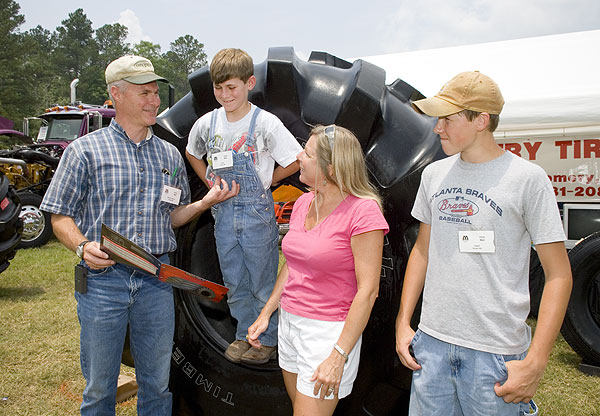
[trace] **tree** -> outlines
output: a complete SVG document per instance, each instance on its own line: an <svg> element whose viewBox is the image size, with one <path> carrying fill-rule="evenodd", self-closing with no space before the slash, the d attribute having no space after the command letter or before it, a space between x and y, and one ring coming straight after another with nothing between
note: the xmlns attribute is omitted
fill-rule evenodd
<svg viewBox="0 0 600 416"><path fill-rule="evenodd" d="M22 41L22 36L18 31L19 26L22 25L25 20L23 15L19 14L20 7L14 0L0 0L0 109L1 115L9 118L14 121L18 121L21 117L20 108L22 106L24 99L22 92L23 88L21 74L23 56L21 47Z"/></svg>
<svg viewBox="0 0 600 416"><path fill-rule="evenodd" d="M20 7L14 0L0 0L0 62L3 63L8 59L14 58L18 55L19 45L19 35L17 32L18 27L23 24L25 20L24 16L19 14Z"/></svg>
<svg viewBox="0 0 600 416"><path fill-rule="evenodd" d="M28 87L23 89L23 93L27 98L27 103L23 105L24 116L30 116L41 112L43 108L59 102L64 102L68 92L64 85L67 81L61 76L62 70L53 58L56 47L56 35L38 25L23 34L22 43L22 49L28 52L24 56L21 74L24 84Z"/></svg>
<svg viewBox="0 0 600 416"><path fill-rule="evenodd" d="M106 24L97 29L95 33L95 44L97 48L91 56L90 64L84 67L79 75L81 88L78 93L78 99L87 103L102 104L108 97L105 81L104 72L107 65L114 60L130 52L130 47L126 40L128 32L127 27L118 23L113 24Z"/></svg>
<svg viewBox="0 0 600 416"><path fill-rule="evenodd" d="M106 24L97 29L95 35L96 43L98 47L99 57L97 64L101 67L105 68L110 62L118 58L131 52L130 45L125 41L128 35L128 31L127 27L118 23L113 24Z"/></svg>
<svg viewBox="0 0 600 416"><path fill-rule="evenodd" d="M161 46L158 44L154 44L151 42L142 40L138 44L134 45L133 50L133 54L144 57L148 59L155 64L160 60L161 56Z"/></svg>
<svg viewBox="0 0 600 416"><path fill-rule="evenodd" d="M199 69L207 64L207 56L203 49L204 45L190 35L186 35L178 38L170 44L170 50L167 54L167 58L171 60L187 74L189 74Z"/></svg>
<svg viewBox="0 0 600 416"><path fill-rule="evenodd" d="M165 77L169 79L175 90L175 99L177 100L183 97L189 90L188 75L199 69L207 64L207 57L204 51L204 45L190 35L186 35L178 38L170 44L170 50L163 55L158 65Z"/></svg>
<svg viewBox="0 0 600 416"><path fill-rule="evenodd" d="M68 103L70 97L69 84L76 77L80 79L77 100L100 105L107 98L104 71L109 62L128 53L144 56L152 61L157 73L167 78L174 87L176 100L189 92L188 75L207 64L204 45L190 35L181 36L170 44L170 50L163 54L160 45L143 40L132 47L126 41L128 28L118 23L103 25L95 31L82 8L75 9L53 32L38 26L23 33L18 30L26 19L20 12L20 5L14 0L0 0L0 115L12 119L18 127L23 117L38 114L51 105ZM168 103L168 89L161 85L162 109Z"/></svg>
<svg viewBox="0 0 600 416"><path fill-rule="evenodd" d="M69 18L62 21L62 25L56 28L57 37L56 60L67 71L71 79L79 76L83 68L90 64L92 59L99 49L93 36L92 22L86 16L82 8L80 8L69 14Z"/></svg>

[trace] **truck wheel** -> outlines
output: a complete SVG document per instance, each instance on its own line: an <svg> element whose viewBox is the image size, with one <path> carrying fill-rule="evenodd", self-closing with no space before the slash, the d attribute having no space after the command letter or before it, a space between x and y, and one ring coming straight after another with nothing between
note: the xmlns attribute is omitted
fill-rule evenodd
<svg viewBox="0 0 600 416"><path fill-rule="evenodd" d="M0 273L6 269L9 265L9 261L15 256L16 250L21 238L22 228L22 223L19 217L20 209L20 205L19 198L10 183L8 179L4 174L0 172Z"/></svg>
<svg viewBox="0 0 600 416"><path fill-rule="evenodd" d="M275 360L263 366L251 366L229 362L223 355L226 348L235 338L235 321L231 318L226 300L216 304L198 298L183 291L175 290L176 316L176 329L171 374L171 390L173 394L174 415L197 415L197 409L202 409L204 415L237 415L242 414L255 415L282 415L291 414L291 406L287 400L281 372ZM184 242L176 254L179 259L187 258L186 264L191 272L208 280L223 284L213 234L213 222L210 214L205 214L197 222L178 232L178 240Z"/></svg>
<svg viewBox="0 0 600 416"><path fill-rule="evenodd" d="M327 54L313 52L307 62L296 57L292 48L271 48L266 61L255 66L256 86L249 97L250 101L276 115L301 142L307 139L311 125L336 123L352 130L361 142L372 181L379 189L385 202L384 212L391 228L384 245L379 295L364 333L360 367L352 394L340 402L336 410L337 415L372 415L405 414L411 373L400 364L395 352L394 326L409 249L414 242L415 224L410 212L418 187L422 170L428 163L443 156L438 137L433 132L434 119L417 114L410 106L409 100L423 97L401 79L386 87L384 70L360 60L352 64ZM174 415L287 415L293 413L276 359L264 366L250 366L228 362L223 355L228 344L234 340L235 322L230 315L226 301L215 304L176 289L175 294L176 325L171 374ZM208 69L204 68L188 76L192 91L157 119L154 132L183 151L187 142L187 136L195 120L218 105L214 98ZM174 265L206 279L221 283L222 279L215 247L212 216L207 213L177 231L178 248L172 258ZM199 199L202 193L198 179L188 165L193 200ZM284 182L300 187L296 174Z"/></svg>
<svg viewBox="0 0 600 416"><path fill-rule="evenodd" d="M573 280L573 289L561 332L565 339L573 349L581 356L584 363L592 365L600 365L600 232L596 232L583 240L569 251Z"/></svg>
<svg viewBox="0 0 600 416"><path fill-rule="evenodd" d="M538 314L545 281L545 275L538 256L536 250L532 248L530 256L529 281L530 307L530 316L537 318Z"/></svg>
<svg viewBox="0 0 600 416"><path fill-rule="evenodd" d="M21 212L20 217L23 222L23 234L19 248L25 248L42 246L48 242L52 235L51 217L49 213L41 211L39 208L43 198L35 193L29 192L18 193L21 201Z"/></svg>

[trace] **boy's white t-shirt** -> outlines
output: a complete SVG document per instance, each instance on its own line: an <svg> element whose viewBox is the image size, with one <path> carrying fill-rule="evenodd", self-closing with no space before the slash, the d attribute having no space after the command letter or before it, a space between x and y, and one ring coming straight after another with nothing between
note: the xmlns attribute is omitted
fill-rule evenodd
<svg viewBox="0 0 600 416"><path fill-rule="evenodd" d="M245 139L249 129L252 116L257 107L251 103L251 110L241 119L235 122L229 122L226 117L226 112L222 107L217 109L217 118L214 131L215 139L215 147L212 152L232 150L236 153L255 151L255 168L264 188L270 187L275 166L275 162L285 168L295 161L302 148L294 137L283 124L277 116L262 109L257 117L254 133L256 141L256 149L247 149ZM208 112L196 121L190 132L186 149L189 154L200 159L207 153L211 156L207 144L209 140L211 116L212 112Z"/></svg>
<svg viewBox="0 0 600 416"><path fill-rule="evenodd" d="M563 241L565 237L552 185L542 168L506 151L502 156L485 163L471 164L462 160L458 154L433 163L425 168L412 214L416 219L431 226L428 263L419 328L429 335L449 343L481 351L499 354L519 354L526 350L530 342L530 330L526 322L529 311L529 260L531 244L540 244ZM460 248L471 239L480 239L486 232L491 248L482 252L469 252L469 248Z"/></svg>

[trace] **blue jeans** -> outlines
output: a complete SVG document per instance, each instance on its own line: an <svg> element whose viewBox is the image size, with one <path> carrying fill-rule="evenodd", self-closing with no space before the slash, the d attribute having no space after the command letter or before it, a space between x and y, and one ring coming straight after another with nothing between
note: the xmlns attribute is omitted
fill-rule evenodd
<svg viewBox="0 0 600 416"><path fill-rule="evenodd" d="M172 287L154 277L133 270L120 264L99 271L88 270L88 289L86 295L75 292L78 316L81 328L80 339L80 359L82 372L86 381L81 408L81 415L115 415L115 400L122 352L128 322L130 326L130 348L135 362L138 391L138 415L171 415L172 396L168 390L169 374L174 331L174 309ZM160 257L161 262L169 262L168 255Z"/></svg>
<svg viewBox="0 0 600 416"><path fill-rule="evenodd" d="M418 330L411 343L417 361L422 368L413 372L409 415L446 416L478 415L495 416L508 416L537 415L536 403L505 403L503 399L495 394L494 387L496 382L504 383L508 375L505 362L512 360L522 360L526 354L508 355L494 354L461 347L441 341Z"/></svg>
<svg viewBox="0 0 600 416"><path fill-rule="evenodd" d="M228 289L228 303L232 317L237 320L236 340L246 340L249 326L254 322L271 294L276 280L279 256L278 243L278 229L275 222L273 198L270 190L264 190L255 171L251 156L242 154L234 154L235 171L219 174L230 186L233 179L240 185L239 195L213 206L212 211L215 221L215 237L219 261L225 285ZM268 329L258 338L264 346L277 346L277 334L278 316L275 312L271 317Z"/></svg>

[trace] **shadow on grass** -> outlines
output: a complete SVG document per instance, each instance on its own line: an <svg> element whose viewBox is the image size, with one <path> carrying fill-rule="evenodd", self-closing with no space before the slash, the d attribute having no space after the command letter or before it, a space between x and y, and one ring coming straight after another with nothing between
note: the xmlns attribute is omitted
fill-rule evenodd
<svg viewBox="0 0 600 416"><path fill-rule="evenodd" d="M40 287L24 287L26 288L18 287L0 287L0 299L15 299L26 300L35 298L45 293L45 290Z"/></svg>
<svg viewBox="0 0 600 416"><path fill-rule="evenodd" d="M567 365L571 367L577 368L581 362L581 359L578 354L573 351L565 351L559 352L554 354L554 359L558 362Z"/></svg>

